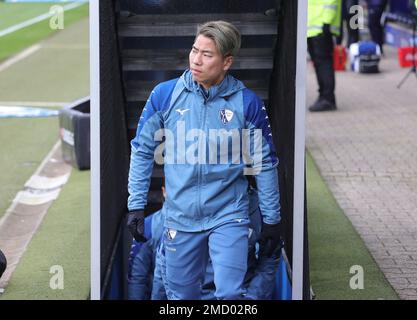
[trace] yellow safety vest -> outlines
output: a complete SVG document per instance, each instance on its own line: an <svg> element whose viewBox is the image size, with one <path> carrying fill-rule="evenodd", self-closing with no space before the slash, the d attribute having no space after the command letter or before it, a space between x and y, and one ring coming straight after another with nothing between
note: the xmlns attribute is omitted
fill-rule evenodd
<svg viewBox="0 0 417 320"><path fill-rule="evenodd" d="M331 32L335 35L340 35L341 15L342 11L341 4L341 0L308 0L308 12L307 33L307 37L313 37L318 35L322 33L322 29L324 24L329 24Z"/></svg>
<svg viewBox="0 0 417 320"><path fill-rule="evenodd" d="M415 0L415 6L417 9L417 0Z"/></svg>

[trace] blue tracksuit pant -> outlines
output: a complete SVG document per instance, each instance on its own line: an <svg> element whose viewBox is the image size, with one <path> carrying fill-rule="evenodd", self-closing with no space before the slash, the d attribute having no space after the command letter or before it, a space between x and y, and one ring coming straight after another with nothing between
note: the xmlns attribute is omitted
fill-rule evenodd
<svg viewBox="0 0 417 320"><path fill-rule="evenodd" d="M215 295L216 299L241 299L245 292L242 286L247 269L248 239L248 229L249 223L248 219L236 219L224 223L209 230L198 232L183 232L167 228L163 236L166 264L167 294L169 299L190 300L201 300L202 284L209 255L212 262L214 274L214 281L216 288Z"/></svg>

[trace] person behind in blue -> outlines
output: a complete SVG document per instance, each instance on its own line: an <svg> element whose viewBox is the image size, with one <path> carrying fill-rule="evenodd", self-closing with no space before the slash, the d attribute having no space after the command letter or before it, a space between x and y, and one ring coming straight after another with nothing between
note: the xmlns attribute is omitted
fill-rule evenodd
<svg viewBox="0 0 417 320"><path fill-rule="evenodd" d="M166 290L165 261L164 248L160 245L163 232L163 224L164 210L162 209L147 217L146 221L151 223L152 234L146 235L147 241L144 243L133 241L132 248L129 258L128 285L128 300L166 300L170 290ZM270 257L264 255L260 255L257 249L257 242L261 229L262 222L258 204L258 199L256 189L250 188L248 192L249 196L249 218L250 222L249 227L248 250L248 270L245 277L244 284L245 291L243 298L247 299L262 300L267 300L272 299L275 285L275 279L278 267L279 259L279 249ZM210 300L215 299L215 286L211 261L208 261L201 289L203 300ZM164 187L162 192L165 194Z"/></svg>
<svg viewBox="0 0 417 320"><path fill-rule="evenodd" d="M161 242L163 228L164 208L154 213L146 218L147 225L150 225L140 242L133 238L131 249L129 256L129 263L127 279L128 290L128 300L149 300L152 294L153 300L166 300L165 290L162 283L162 280L158 282L158 279L154 279L154 273L156 256L157 250ZM162 186L162 191L165 197L165 190Z"/></svg>
<svg viewBox="0 0 417 320"><path fill-rule="evenodd" d="M216 299L238 299L244 294L243 283L247 271L248 235L248 184L245 174L253 174L256 181L263 223L259 242L261 253L270 256L280 243L280 209L277 168L278 162L266 109L261 99L228 72L240 47L240 33L232 24L222 21L210 21L199 27L189 57L189 68L178 78L157 85L152 92L142 112L135 137L131 143L131 157L128 186L128 226L136 239L144 237L144 213L153 165L163 139L164 158L163 162L167 196L163 206L165 212L163 241L165 253L166 279L171 299L201 299L201 285L208 259L212 261Z"/></svg>

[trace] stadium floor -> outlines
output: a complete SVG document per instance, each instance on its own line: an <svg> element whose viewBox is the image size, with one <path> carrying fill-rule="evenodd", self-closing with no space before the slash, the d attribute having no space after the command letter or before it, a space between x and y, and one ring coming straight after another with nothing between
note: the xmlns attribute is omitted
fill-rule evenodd
<svg viewBox="0 0 417 320"><path fill-rule="evenodd" d="M53 204L27 249L9 283L5 292L0 299L87 299L89 292L89 172L80 172L73 170L69 181L62 190L61 195ZM40 48L22 59L8 66L0 72L0 101L10 104L14 101L28 102L36 101L38 107L42 107L42 102L46 102L45 107L52 108L60 108L52 105L54 101L69 102L89 94L89 83L88 18L78 21L40 42ZM34 172L59 137L58 117L44 118L0 119L0 127L3 150L0 157L0 168L7 173L0 176L0 218L10 205L15 195ZM50 288L51 268L55 265L63 266L65 273L65 286L63 290L54 290Z"/></svg>

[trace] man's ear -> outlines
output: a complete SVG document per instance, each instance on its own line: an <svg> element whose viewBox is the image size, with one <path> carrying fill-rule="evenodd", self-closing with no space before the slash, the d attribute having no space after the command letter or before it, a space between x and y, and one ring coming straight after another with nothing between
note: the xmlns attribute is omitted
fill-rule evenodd
<svg viewBox="0 0 417 320"><path fill-rule="evenodd" d="M234 58L233 56L227 56L224 60L224 64L223 69L224 71L228 71L232 64L233 64Z"/></svg>

